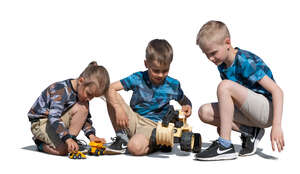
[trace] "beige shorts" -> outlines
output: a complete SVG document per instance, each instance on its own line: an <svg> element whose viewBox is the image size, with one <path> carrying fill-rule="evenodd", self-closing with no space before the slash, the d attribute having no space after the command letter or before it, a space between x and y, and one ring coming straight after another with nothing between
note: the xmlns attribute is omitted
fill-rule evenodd
<svg viewBox="0 0 300 174"><path fill-rule="evenodd" d="M63 143L61 139L58 136L53 128L50 124L47 118L42 118L44 119L40 119L37 121L32 123L31 126L31 130L35 140L36 139L37 139L49 145L53 148L55 148L62 143ZM71 113L71 109L67 111L61 118L66 128L69 128L72 117Z"/></svg>
<svg viewBox="0 0 300 174"><path fill-rule="evenodd" d="M248 90L248 95L245 102L239 110L236 106L235 108L234 117L234 121L240 124L248 126L255 127L266 128L271 126L272 125L273 117L273 106L272 101L269 101L264 95L256 93L251 90Z"/></svg>
<svg viewBox="0 0 300 174"><path fill-rule="evenodd" d="M131 138L133 135L138 134L142 134L148 139L150 139L152 132L153 129L157 127L157 123L149 119L145 118L132 110L130 106L125 103L122 103L122 106L124 110L128 116L129 122L128 124L129 126L127 130L128 136Z"/></svg>

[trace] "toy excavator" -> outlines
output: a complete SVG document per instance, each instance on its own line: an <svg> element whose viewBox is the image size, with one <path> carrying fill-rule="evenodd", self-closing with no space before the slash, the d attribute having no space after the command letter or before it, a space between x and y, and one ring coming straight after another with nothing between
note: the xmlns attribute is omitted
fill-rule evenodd
<svg viewBox="0 0 300 174"><path fill-rule="evenodd" d="M174 143L180 143L180 148L182 151L198 153L201 151L202 142L200 133L193 133L192 131L192 127L189 126L186 121L186 117L185 117L183 112L181 111L175 111L173 106L172 105L167 113L163 118L162 122L158 122L158 124L156 128L152 131L152 134L150 138L150 144L151 146L155 145L160 147L164 152L171 152L174 145Z"/></svg>

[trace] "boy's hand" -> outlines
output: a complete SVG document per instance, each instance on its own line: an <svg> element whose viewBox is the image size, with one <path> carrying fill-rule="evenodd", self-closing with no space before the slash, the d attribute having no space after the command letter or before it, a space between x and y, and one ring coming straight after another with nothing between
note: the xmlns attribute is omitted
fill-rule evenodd
<svg viewBox="0 0 300 174"><path fill-rule="evenodd" d="M281 152L282 151L284 146L285 146L283 132L281 128L282 127L274 126L273 126L271 131L271 135L270 135L272 146L272 150L275 151L275 142L278 150L278 152Z"/></svg>
<svg viewBox="0 0 300 174"><path fill-rule="evenodd" d="M90 141L92 142L92 141L97 142L104 143L102 144L106 143L106 140L104 138L100 138L92 134L89 136Z"/></svg>
<svg viewBox="0 0 300 174"><path fill-rule="evenodd" d="M116 119L117 127L121 129L128 128L128 117L124 111L123 109L116 109Z"/></svg>
<svg viewBox="0 0 300 174"><path fill-rule="evenodd" d="M68 138L65 143L67 144L68 151L69 153L76 152L79 150L79 146L78 145L72 138Z"/></svg>
<svg viewBox="0 0 300 174"><path fill-rule="evenodd" d="M192 107L189 105L183 105L182 108L183 113L184 111L185 117L189 117L190 116L192 111Z"/></svg>

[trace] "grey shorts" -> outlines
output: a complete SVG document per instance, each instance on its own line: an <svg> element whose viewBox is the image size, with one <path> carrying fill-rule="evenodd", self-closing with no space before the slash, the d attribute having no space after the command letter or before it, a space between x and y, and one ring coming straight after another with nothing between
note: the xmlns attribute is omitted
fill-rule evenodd
<svg viewBox="0 0 300 174"><path fill-rule="evenodd" d="M234 121L240 124L248 126L255 127L266 128L271 126L272 125L273 117L273 105L272 101L269 101L264 95L256 93L251 90L248 90L248 95L244 104L239 109L235 106L234 117Z"/></svg>

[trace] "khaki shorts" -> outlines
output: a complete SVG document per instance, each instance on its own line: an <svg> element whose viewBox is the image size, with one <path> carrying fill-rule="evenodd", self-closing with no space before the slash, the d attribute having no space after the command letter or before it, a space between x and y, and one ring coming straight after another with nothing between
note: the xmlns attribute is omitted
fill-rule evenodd
<svg viewBox="0 0 300 174"><path fill-rule="evenodd" d="M50 124L47 118L42 118L44 119L40 119L37 121L32 123L31 126L31 130L34 137L32 138L37 139L49 145L53 148L55 148L62 143L63 143L61 139L59 138L54 129ZM67 111L61 118L66 128L69 128L72 117L71 113L71 109Z"/></svg>
<svg viewBox="0 0 300 174"><path fill-rule="evenodd" d="M255 127L266 128L271 126L272 125L273 117L273 106L272 101L269 101L264 95L256 93L251 90L248 90L248 95L245 102L239 110L236 106L235 108L234 117L234 121L240 124L248 126Z"/></svg>
<svg viewBox="0 0 300 174"><path fill-rule="evenodd" d="M148 139L150 139L152 132L153 129L157 127L157 123L149 119L145 118L132 110L130 106L125 103L122 103L122 106L124 110L128 116L129 122L128 124L129 126L127 130L128 136L131 138L133 135L138 134L142 134Z"/></svg>

